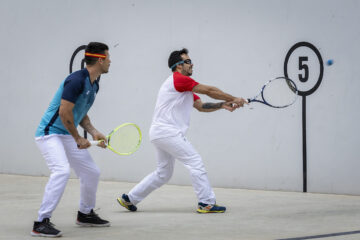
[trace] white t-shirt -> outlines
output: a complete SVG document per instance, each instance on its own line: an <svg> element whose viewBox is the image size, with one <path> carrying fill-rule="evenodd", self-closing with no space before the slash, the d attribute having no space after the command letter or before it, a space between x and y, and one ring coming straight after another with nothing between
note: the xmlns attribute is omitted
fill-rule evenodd
<svg viewBox="0 0 360 240"><path fill-rule="evenodd" d="M190 117L194 101L200 98L192 92L193 87L200 84L188 76L185 76L178 72L174 72L161 86L158 95L149 135L150 135L150 140L167 137L174 136L180 133L185 135L190 123Z"/></svg>

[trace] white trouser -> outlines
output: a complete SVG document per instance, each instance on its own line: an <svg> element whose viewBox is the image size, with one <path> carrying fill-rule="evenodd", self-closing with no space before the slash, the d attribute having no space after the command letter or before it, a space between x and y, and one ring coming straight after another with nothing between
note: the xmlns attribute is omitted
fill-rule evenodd
<svg viewBox="0 0 360 240"><path fill-rule="evenodd" d="M46 187L41 206L38 213L38 221L41 221L45 218L50 218L61 198L65 189L70 173L70 167L73 168L80 181L80 204L79 211L86 214L90 212L95 207L97 186L98 186L100 172L87 150L79 150L75 141L71 135L57 135L55 134L36 138L36 143L46 161L51 173Z"/></svg>
<svg viewBox="0 0 360 240"><path fill-rule="evenodd" d="M215 204L215 195L210 185L204 165L200 155L197 152L191 144L182 134L176 136L156 139L151 142L155 145L157 152L157 169L146 177L130 191L128 195L131 202L135 205L144 199L149 194L153 191L169 181L173 173L175 159L177 159L183 163L188 169L190 171L192 183L199 202L210 204Z"/></svg>

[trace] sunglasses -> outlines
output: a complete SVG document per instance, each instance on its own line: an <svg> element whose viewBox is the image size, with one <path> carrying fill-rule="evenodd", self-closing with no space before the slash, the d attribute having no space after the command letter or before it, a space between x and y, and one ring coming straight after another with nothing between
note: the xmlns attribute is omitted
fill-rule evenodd
<svg viewBox="0 0 360 240"><path fill-rule="evenodd" d="M169 68L172 69L178 65L180 64L187 63L185 64L190 64L191 66L192 62L191 59L185 59L187 60L183 60L176 63Z"/></svg>
<svg viewBox="0 0 360 240"><path fill-rule="evenodd" d="M187 59L182 61L185 62L183 63L190 64L191 66L192 62L191 59Z"/></svg>

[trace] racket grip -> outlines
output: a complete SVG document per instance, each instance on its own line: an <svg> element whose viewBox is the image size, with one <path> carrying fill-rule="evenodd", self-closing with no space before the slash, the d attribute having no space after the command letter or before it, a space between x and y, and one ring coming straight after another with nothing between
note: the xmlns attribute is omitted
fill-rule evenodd
<svg viewBox="0 0 360 240"><path fill-rule="evenodd" d="M247 103L250 103L251 101L251 99L247 99Z"/></svg>
<svg viewBox="0 0 360 240"><path fill-rule="evenodd" d="M89 141L92 146L94 146L98 145L101 141L93 140L91 141Z"/></svg>
<svg viewBox="0 0 360 240"><path fill-rule="evenodd" d="M237 105L234 103L232 103L231 106L234 107ZM252 100L248 99L246 101L247 103L251 103L249 102Z"/></svg>

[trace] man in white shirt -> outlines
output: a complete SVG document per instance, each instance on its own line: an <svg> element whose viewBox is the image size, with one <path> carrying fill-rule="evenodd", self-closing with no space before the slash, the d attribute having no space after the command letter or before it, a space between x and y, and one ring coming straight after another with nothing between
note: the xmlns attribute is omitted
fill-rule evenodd
<svg viewBox="0 0 360 240"><path fill-rule="evenodd" d="M192 183L198 199L198 207L197 212L202 213L217 213L226 211L225 207L217 205L215 195L210 185L204 165L200 155L186 138L185 135L189 125L191 112L193 107L202 112L212 112L221 109L232 111L242 106L247 103L245 99L235 97L222 91L216 87L200 84L191 78L193 65L188 55L188 49L171 52L168 62L169 67L173 72L162 85L159 91L154 113L153 119L150 130L150 140L156 146L158 166L156 170L148 175L127 194L124 194L117 199L121 205L131 211L137 211L136 205L144 199L149 194L153 191L169 181L173 173L175 159L181 161L189 170L191 174ZM223 100L223 102L213 103L203 103L195 93L205 94L214 99Z"/></svg>

